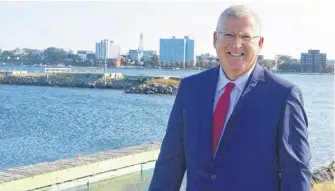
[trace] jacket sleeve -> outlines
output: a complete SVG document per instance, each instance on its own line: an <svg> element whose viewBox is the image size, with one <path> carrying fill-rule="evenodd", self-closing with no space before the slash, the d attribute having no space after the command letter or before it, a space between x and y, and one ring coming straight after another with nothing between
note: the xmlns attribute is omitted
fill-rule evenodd
<svg viewBox="0 0 335 191"><path fill-rule="evenodd" d="M294 86L291 89L287 97L282 118L279 127L278 146L279 156L279 166L281 173L281 190L286 191L310 191L311 189L312 174L310 170L309 163L311 159L311 152L309 147L307 127L308 127L308 120L304 108L303 103L303 99L301 91L298 87Z"/></svg>
<svg viewBox="0 0 335 191"><path fill-rule="evenodd" d="M183 80L181 80L175 100L170 115L165 136L162 142L160 153L156 162L153 177L150 184L149 191L179 191L185 172L186 168L184 152L183 133L183 102L182 104L183 96Z"/></svg>

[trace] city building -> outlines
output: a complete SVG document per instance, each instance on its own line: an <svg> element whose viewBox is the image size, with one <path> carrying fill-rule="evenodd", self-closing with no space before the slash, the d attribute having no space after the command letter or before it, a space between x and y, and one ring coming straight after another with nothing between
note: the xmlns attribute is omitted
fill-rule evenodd
<svg viewBox="0 0 335 191"><path fill-rule="evenodd" d="M92 56L91 55L95 53L92 51L79 50L78 49L77 54L82 60L88 60L92 59Z"/></svg>
<svg viewBox="0 0 335 191"><path fill-rule="evenodd" d="M140 37L139 45L138 49L133 49L129 50L129 60L133 62L138 61L136 62L140 62L143 56L148 56L150 55L150 51L144 51L144 44L143 35L141 32Z"/></svg>
<svg viewBox="0 0 335 191"><path fill-rule="evenodd" d="M120 55L121 50L120 45L115 44L113 41L109 41L108 39L103 39L105 40L101 40L101 42L96 42L96 55L95 53L96 59L117 59L121 56Z"/></svg>
<svg viewBox="0 0 335 191"><path fill-rule="evenodd" d="M140 58L146 57L150 57L148 58L155 56L156 56L156 51L152 50L148 50L140 51L142 50L137 50L131 49L133 50L129 50L129 60L132 61L139 61L142 59Z"/></svg>
<svg viewBox="0 0 335 191"><path fill-rule="evenodd" d="M196 56L196 62L200 62L209 63L211 62L218 63L218 57L210 54L208 53L204 54L203 54Z"/></svg>
<svg viewBox="0 0 335 191"><path fill-rule="evenodd" d="M110 42L109 51L109 57L107 58L114 59L119 59L121 54L121 50L120 45L116 44L112 41Z"/></svg>
<svg viewBox="0 0 335 191"><path fill-rule="evenodd" d="M320 50L308 50L308 53L301 53L301 57L300 62L302 64L305 71L306 72L325 72L326 70L326 62L327 58L325 53L320 53Z"/></svg>
<svg viewBox="0 0 335 191"><path fill-rule="evenodd" d="M104 39L106 40L101 40L101 42L96 42L96 59L102 59L106 58L107 60L108 46L108 39Z"/></svg>
<svg viewBox="0 0 335 191"><path fill-rule="evenodd" d="M154 50L147 50L143 51L143 56L147 57L151 57L156 55L156 51Z"/></svg>
<svg viewBox="0 0 335 191"><path fill-rule="evenodd" d="M190 62L195 60L194 49L194 40L189 39L188 36L183 37L185 38L180 39L173 37L170 39L160 39L160 48L159 52L160 62L164 64L174 63L177 62L181 62L185 65L185 62Z"/></svg>
<svg viewBox="0 0 335 191"><path fill-rule="evenodd" d="M141 56L142 56L140 51L138 50L137 50L131 49L133 50L129 50L129 60L132 61L140 61Z"/></svg>
<svg viewBox="0 0 335 191"><path fill-rule="evenodd" d="M327 66L334 66L335 64L335 60L327 60L326 63Z"/></svg>

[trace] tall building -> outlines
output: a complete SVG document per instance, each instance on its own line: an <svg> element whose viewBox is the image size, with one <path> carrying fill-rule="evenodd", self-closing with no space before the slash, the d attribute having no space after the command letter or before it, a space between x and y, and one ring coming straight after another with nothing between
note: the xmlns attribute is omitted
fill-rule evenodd
<svg viewBox="0 0 335 191"><path fill-rule="evenodd" d="M114 42L112 41L107 40L109 39L103 39L105 40L101 40L101 42L97 42L96 45L96 59L116 59L120 57L120 45L114 44Z"/></svg>
<svg viewBox="0 0 335 191"><path fill-rule="evenodd" d="M301 53L301 58L300 62L303 66L305 70L305 72L325 72L326 70L326 65L327 57L325 53L320 53L320 50L308 50L308 53Z"/></svg>
<svg viewBox="0 0 335 191"><path fill-rule="evenodd" d="M120 45L116 44L112 41L110 42L109 51L109 58L112 59L116 59L120 58L121 52L121 50Z"/></svg>
<svg viewBox="0 0 335 191"><path fill-rule="evenodd" d="M129 57L130 61L135 61L140 62L142 57L145 56L144 46L143 33L140 33L140 38L139 45L138 49L133 49L129 50Z"/></svg>
<svg viewBox="0 0 335 191"><path fill-rule="evenodd" d="M159 53L160 61L164 64L170 63L181 62L185 64L185 62L189 62L194 61L195 57L194 56L194 40L189 39L187 35L182 39L178 39L174 37L170 39L160 39L160 48Z"/></svg>

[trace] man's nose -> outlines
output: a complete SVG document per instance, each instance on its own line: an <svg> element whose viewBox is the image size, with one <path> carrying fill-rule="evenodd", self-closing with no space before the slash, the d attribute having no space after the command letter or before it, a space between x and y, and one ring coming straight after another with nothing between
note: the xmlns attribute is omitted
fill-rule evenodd
<svg viewBox="0 0 335 191"><path fill-rule="evenodd" d="M235 40L232 40L231 44L232 48L238 48L242 47L243 41L239 36L237 36L233 39Z"/></svg>

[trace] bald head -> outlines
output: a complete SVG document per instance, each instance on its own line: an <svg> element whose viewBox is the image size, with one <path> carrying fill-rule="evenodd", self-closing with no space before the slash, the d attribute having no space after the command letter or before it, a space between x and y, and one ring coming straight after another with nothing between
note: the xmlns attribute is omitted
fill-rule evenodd
<svg viewBox="0 0 335 191"><path fill-rule="evenodd" d="M259 33L256 35L261 35L261 21L258 15L254 12L248 8L242 5L235 5L229 7L222 12L220 16L217 24L216 31L222 30L222 26L224 22L225 19L231 17L235 17L240 18L247 17L252 19L256 25L256 30L258 30L254 32Z"/></svg>

